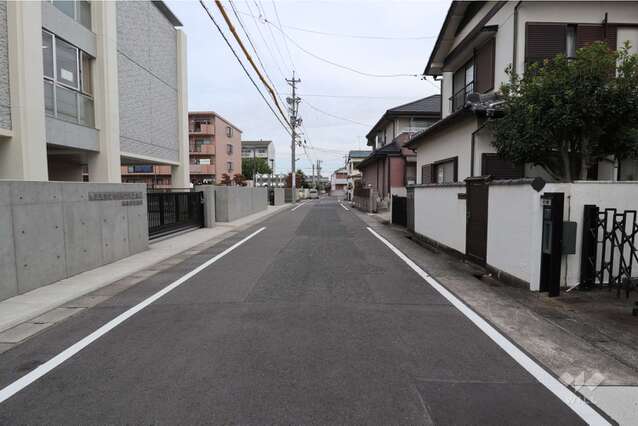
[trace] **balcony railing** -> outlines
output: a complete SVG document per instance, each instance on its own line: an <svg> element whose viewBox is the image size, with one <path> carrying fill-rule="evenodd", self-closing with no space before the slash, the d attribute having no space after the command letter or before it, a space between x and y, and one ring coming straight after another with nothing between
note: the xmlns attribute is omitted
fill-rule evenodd
<svg viewBox="0 0 638 426"><path fill-rule="evenodd" d="M192 144L192 142L189 146L189 153L192 154L211 155L215 155L215 145L211 144Z"/></svg>
<svg viewBox="0 0 638 426"><path fill-rule="evenodd" d="M211 164L190 164L190 173L193 174L201 174L214 175L215 173L215 165Z"/></svg>
<svg viewBox="0 0 638 426"><path fill-rule="evenodd" d="M214 135L215 133L214 129L214 125L210 124L191 123L191 124L189 128L189 133Z"/></svg>
<svg viewBox="0 0 638 426"><path fill-rule="evenodd" d="M450 108L451 112L455 112L463 108L467 100L468 95L474 92L473 83L472 81L465 86L456 92L453 96L449 98L450 104Z"/></svg>

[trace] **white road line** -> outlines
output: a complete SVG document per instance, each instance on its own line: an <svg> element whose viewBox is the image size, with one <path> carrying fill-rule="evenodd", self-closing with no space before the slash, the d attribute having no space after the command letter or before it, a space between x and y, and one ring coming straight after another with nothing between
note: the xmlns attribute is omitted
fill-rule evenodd
<svg viewBox="0 0 638 426"><path fill-rule="evenodd" d="M294 211L299 208L303 206L308 203L308 201L304 201L306 202L303 202L298 205L291 210L292 211Z"/></svg>
<svg viewBox="0 0 638 426"><path fill-rule="evenodd" d="M610 425L609 421L585 402L576 394L532 359L498 331L478 314L453 294L388 241L368 226L367 228L370 232L381 241L411 268L470 320L518 363L587 423L591 425Z"/></svg>
<svg viewBox="0 0 638 426"><path fill-rule="evenodd" d="M267 228L263 227L210 259L204 263L149 297L108 322L90 334L58 354L46 362L19 379L4 388L0 390L0 404L14 395L51 371L123 322L179 286L197 274L258 234Z"/></svg>
<svg viewBox="0 0 638 426"><path fill-rule="evenodd" d="M340 202L339 201L339 205L345 209L347 211L351 210L350 209L346 207Z"/></svg>

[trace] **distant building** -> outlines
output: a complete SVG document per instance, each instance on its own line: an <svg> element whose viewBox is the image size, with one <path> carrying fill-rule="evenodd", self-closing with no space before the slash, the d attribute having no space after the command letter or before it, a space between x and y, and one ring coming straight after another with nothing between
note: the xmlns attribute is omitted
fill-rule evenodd
<svg viewBox="0 0 638 426"><path fill-rule="evenodd" d="M347 186L348 177L348 173L346 168L341 168L334 171L331 177L331 192L340 192L345 193Z"/></svg>
<svg viewBox="0 0 638 426"><path fill-rule="evenodd" d="M242 151L241 155L243 159L262 158L266 160L269 167L274 170L275 150L274 143L269 140L260 140L256 141L241 141Z"/></svg>
<svg viewBox="0 0 638 426"><path fill-rule="evenodd" d="M416 152L404 146L412 136L425 130L441 118L441 95L434 95L402 105L388 109L367 135L368 143L373 149L369 156L359 163L357 167L362 173L362 184L373 189L376 193L382 208L389 207L392 194L406 196L406 185L415 184L417 175L416 166Z"/></svg>
<svg viewBox="0 0 638 426"><path fill-rule="evenodd" d="M240 146L241 130L214 112L190 112L188 116L189 152L189 180L193 185L202 184L220 183L225 172L230 176L241 173L241 163ZM170 167L143 164L122 166L122 179L126 182L143 182L153 188L171 187Z"/></svg>
<svg viewBox="0 0 638 426"><path fill-rule="evenodd" d="M371 150L353 150L349 152L348 157L346 165L346 169L348 174L347 178L346 197L348 200L352 200L353 192L356 184L361 181L361 172L355 167L371 154Z"/></svg>
<svg viewBox="0 0 638 426"><path fill-rule="evenodd" d="M287 174L256 174L254 182L254 186L264 186L281 187L285 187L286 185Z"/></svg>

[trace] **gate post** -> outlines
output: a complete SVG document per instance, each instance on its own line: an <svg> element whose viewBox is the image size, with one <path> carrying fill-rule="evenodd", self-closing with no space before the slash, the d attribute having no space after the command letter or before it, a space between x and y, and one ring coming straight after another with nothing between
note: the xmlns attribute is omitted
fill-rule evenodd
<svg viewBox="0 0 638 426"><path fill-rule="evenodd" d="M581 254L580 277L580 286L583 288L591 288L594 286L596 265L597 250L598 220L599 208L595 205L585 205L584 209Z"/></svg>

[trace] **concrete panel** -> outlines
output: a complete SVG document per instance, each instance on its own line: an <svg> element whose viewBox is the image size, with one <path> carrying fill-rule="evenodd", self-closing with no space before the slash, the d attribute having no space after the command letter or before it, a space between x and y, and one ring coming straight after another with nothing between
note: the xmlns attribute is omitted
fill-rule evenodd
<svg viewBox="0 0 638 426"><path fill-rule="evenodd" d="M129 240L129 254L132 255L148 249L148 224L147 201L145 196L141 206L128 206L127 209L128 236Z"/></svg>
<svg viewBox="0 0 638 426"><path fill-rule="evenodd" d="M59 202L46 204L19 204L12 207L17 276L18 280L18 292L21 294L64 278L66 274L66 268L64 232L62 206Z"/></svg>
<svg viewBox="0 0 638 426"><path fill-rule="evenodd" d="M13 230L12 221L12 214L10 206L6 205L0 205L0 235L0 301L18 294L18 289L16 271ZM0 185L0 202L2 202L3 192Z"/></svg>
<svg viewBox="0 0 638 426"><path fill-rule="evenodd" d="M281 205L285 203L285 190L282 188L275 188L274 191L274 205L276 206Z"/></svg>
<svg viewBox="0 0 638 426"><path fill-rule="evenodd" d="M102 236L100 224L100 208L98 203L76 202L63 204L64 224L64 233L67 277L98 267L102 264Z"/></svg>
<svg viewBox="0 0 638 426"><path fill-rule="evenodd" d="M47 143L61 146L81 149L95 152L99 151L98 144L98 132L96 129L68 122L47 116L45 120L46 132L46 139Z"/></svg>
<svg viewBox="0 0 638 426"><path fill-rule="evenodd" d="M101 201L96 203L100 206L101 218L102 246L102 259L104 264L109 263L125 257L129 255L128 230L128 223L127 212L121 207L121 201Z"/></svg>
<svg viewBox="0 0 638 426"><path fill-rule="evenodd" d="M15 206L19 205L34 204L56 203L60 203L62 198L62 184L58 183L45 182L13 181L10 183L11 189L11 205Z"/></svg>
<svg viewBox="0 0 638 426"><path fill-rule="evenodd" d="M196 191L203 191L204 207L204 226L207 228L211 228L215 226L216 217L215 214L215 186L211 185L203 185L194 187Z"/></svg>

